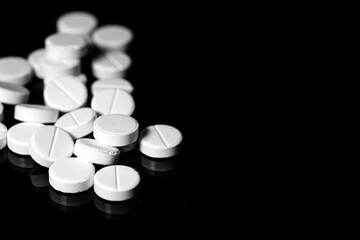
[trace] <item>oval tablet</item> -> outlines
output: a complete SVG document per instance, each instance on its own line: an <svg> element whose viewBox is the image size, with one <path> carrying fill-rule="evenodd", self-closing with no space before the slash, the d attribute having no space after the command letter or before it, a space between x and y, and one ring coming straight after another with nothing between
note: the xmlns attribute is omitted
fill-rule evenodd
<svg viewBox="0 0 360 240"><path fill-rule="evenodd" d="M30 91L26 88L20 85L2 82L0 82L0 102L12 105L29 102L28 101L30 95Z"/></svg>
<svg viewBox="0 0 360 240"><path fill-rule="evenodd" d="M61 76L72 75L79 75L81 71L81 67L80 60L78 59L60 59L54 60L47 56L47 54L43 54L39 59L39 71L40 71L43 78L48 79L49 79Z"/></svg>
<svg viewBox="0 0 360 240"><path fill-rule="evenodd" d="M103 165L109 165L117 163L117 162L119 158L120 152L117 148L105 145L101 143L94 139L86 138L81 138L83 139L78 139L75 144L74 150L74 154L78 157L92 163Z"/></svg>
<svg viewBox="0 0 360 240"><path fill-rule="evenodd" d="M133 198L137 195L139 189L140 177L139 173L134 169L130 167L122 165L111 165L103 168L96 172L94 179L94 192L100 197L106 200L111 201L122 201Z"/></svg>
<svg viewBox="0 0 360 240"><path fill-rule="evenodd" d="M60 77L53 80L46 84L44 91L44 100L47 106L49 106L59 110L63 112L68 112L83 106L86 104L88 93L87 95L87 90L86 86L82 83L78 81L65 77Z"/></svg>
<svg viewBox="0 0 360 240"><path fill-rule="evenodd" d="M0 58L0 81L2 82L6 82L14 84L24 85L30 82L31 81L33 72L31 67L27 60L21 57L2 57L4 58Z"/></svg>
<svg viewBox="0 0 360 240"><path fill-rule="evenodd" d="M100 115L115 114L132 115L135 109L135 103L133 97L128 93L119 89L108 89L110 90L105 90L98 93L98 94L94 95L91 101L91 108L93 109Z"/></svg>
<svg viewBox="0 0 360 240"><path fill-rule="evenodd" d="M94 15L87 12L79 11L73 11L75 12L71 12L61 15L56 22L57 30L58 32L63 33L79 35L88 35L95 29L98 24L98 20L97 19Z"/></svg>
<svg viewBox="0 0 360 240"><path fill-rule="evenodd" d="M139 148L142 153L150 157L157 158L165 158L173 156L179 153L181 149L183 137L180 131L172 126L158 124L160 125L156 125L150 126L142 130L140 134L139 143Z"/></svg>
<svg viewBox="0 0 360 240"><path fill-rule="evenodd" d="M0 123L0 150L2 150L5 146L6 148L7 142L7 128L4 124Z"/></svg>
<svg viewBox="0 0 360 240"><path fill-rule="evenodd" d="M57 120L59 115L59 111L56 109L48 107L43 105L35 104L19 104L15 106L14 114L14 118L17 120L26 122L47 123L53 123Z"/></svg>
<svg viewBox="0 0 360 240"><path fill-rule="evenodd" d="M62 116L56 121L55 126L59 127L66 131L70 134L73 139L77 139L85 136L89 134L93 131L93 124L97 116L96 112L93 109L89 108L80 108L67 113Z"/></svg>
<svg viewBox="0 0 360 240"><path fill-rule="evenodd" d="M133 38L133 35L130 29L124 26L118 25L107 25L100 27L93 32L92 36L92 40L96 47L102 50L124 50L125 48Z"/></svg>
<svg viewBox="0 0 360 240"><path fill-rule="evenodd" d="M133 118L129 116L118 114L113 114L109 115L105 115L100 117L95 120L93 134L95 139L102 143L110 146L114 146L119 147L126 146L133 143L137 141L138 137L138 131L139 125L137 121Z"/></svg>
<svg viewBox="0 0 360 240"><path fill-rule="evenodd" d="M83 37L75 35L62 33L56 33L49 36L45 39L45 45L46 53L48 57L56 60L59 59L67 59L80 58L84 56L87 52L87 42Z"/></svg>
<svg viewBox="0 0 360 240"><path fill-rule="evenodd" d="M99 55L92 59L91 68L92 66L92 71L93 75L97 78L108 78L123 77L126 70L130 67L131 63L131 60L129 56L123 52L118 51L115 51L111 52L105 52Z"/></svg>
<svg viewBox="0 0 360 240"><path fill-rule="evenodd" d="M41 57L45 54L45 49L41 48L42 49L37 49L30 53L27 59L27 60L32 68L34 72L36 77L41 79L43 76L41 72L40 66L40 62L39 61Z"/></svg>
<svg viewBox="0 0 360 240"><path fill-rule="evenodd" d="M0 103L0 121L1 123L4 119L4 108L1 102Z"/></svg>
<svg viewBox="0 0 360 240"><path fill-rule="evenodd" d="M93 186L93 178L95 173L95 169L92 163L86 161L78 158L65 158L57 161L52 164L49 169L49 182L52 187L57 190L64 193L75 193L82 192L87 190Z"/></svg>
<svg viewBox="0 0 360 240"><path fill-rule="evenodd" d="M14 125L8 130L7 137L7 144L9 149L15 153L22 155L29 155L29 153L28 146L33 132L44 125L40 123L32 123L22 122L24 123L19 123Z"/></svg>
<svg viewBox="0 0 360 240"><path fill-rule="evenodd" d="M128 81L124 79L120 78L107 78L105 79L100 79L92 83L91 87L91 91L93 95L101 91L114 89L118 89L127 92L131 94L132 93L134 89L131 83Z"/></svg>
<svg viewBox="0 0 360 240"><path fill-rule="evenodd" d="M29 152L31 156L36 162L42 166L46 167L50 167L54 162L60 159L67 158L72 156L74 147L74 143L70 135L66 132L58 127L47 125L35 130L30 139L29 147Z"/></svg>

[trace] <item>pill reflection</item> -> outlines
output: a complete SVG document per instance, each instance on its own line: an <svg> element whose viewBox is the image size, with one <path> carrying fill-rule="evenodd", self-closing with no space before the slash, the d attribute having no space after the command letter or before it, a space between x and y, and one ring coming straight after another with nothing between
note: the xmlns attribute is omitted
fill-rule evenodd
<svg viewBox="0 0 360 240"><path fill-rule="evenodd" d="M16 171L22 173L29 173L29 172L35 165L36 164L34 160L28 155L21 155L14 153L13 152L9 150L8 153L8 157L9 161L11 164L11 168Z"/></svg>
<svg viewBox="0 0 360 240"><path fill-rule="evenodd" d="M58 191L51 187L49 189L51 202L54 207L59 210L66 212L77 212L82 211L89 208L93 199L94 195L92 188L86 191L78 193L72 194L70 194L62 193Z"/></svg>
<svg viewBox="0 0 360 240"><path fill-rule="evenodd" d="M8 157L8 151L6 147L1 150L0 151L0 165L1 167L2 163L5 163Z"/></svg>
<svg viewBox="0 0 360 240"><path fill-rule="evenodd" d="M175 156L170 158L163 159L159 159L148 157L142 154L140 156L140 163L142 166L142 171L147 174L152 176L159 177L166 177L175 175L180 165L179 157Z"/></svg>
<svg viewBox="0 0 360 240"><path fill-rule="evenodd" d="M37 164L36 164L34 168L29 172L29 175L33 189L36 192L40 193L47 192L49 189L49 181L48 168L43 167Z"/></svg>
<svg viewBox="0 0 360 240"><path fill-rule="evenodd" d="M138 199L136 196L135 198L124 201L108 201L103 199L96 195L95 194L94 200L94 204L97 210L97 213L102 217L107 219L116 220L126 220L135 216L136 210L137 210L139 205L138 203Z"/></svg>

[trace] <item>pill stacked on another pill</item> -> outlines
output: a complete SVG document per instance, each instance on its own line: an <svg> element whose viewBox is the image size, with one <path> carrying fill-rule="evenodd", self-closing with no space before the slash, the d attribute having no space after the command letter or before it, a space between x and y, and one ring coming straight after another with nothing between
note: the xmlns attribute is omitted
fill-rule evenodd
<svg viewBox="0 0 360 240"><path fill-rule="evenodd" d="M44 41L44 48L34 50L25 58L12 56L0 58L0 122L7 116L4 104L14 108L14 119L18 122L8 128L0 123L0 150L7 146L14 153L20 155L30 155L35 162L48 169L49 182L53 189L64 193L75 194L92 188L99 197L109 201L122 201L135 197L139 191L140 175L135 169L121 164L121 154L138 148L142 154L154 159L166 159L177 155L181 150L183 138L181 132L173 126L157 124L140 129L140 125L134 117L135 103L133 96L134 86L126 78L126 72L131 65L131 59L126 50L133 37L131 30L124 26L115 24L98 26L98 19L89 12L69 12L59 17L56 23L57 32L50 34ZM43 104L28 103L31 93L26 86L34 79L43 82ZM91 72L96 81L89 82L89 76L82 72L83 58L91 58ZM100 168L97 172L94 164ZM91 93L91 101L87 92Z"/></svg>

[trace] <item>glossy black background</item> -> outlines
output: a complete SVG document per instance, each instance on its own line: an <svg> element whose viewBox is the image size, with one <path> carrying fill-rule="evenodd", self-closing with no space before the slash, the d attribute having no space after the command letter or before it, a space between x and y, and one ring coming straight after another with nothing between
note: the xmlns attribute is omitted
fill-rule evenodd
<svg viewBox="0 0 360 240"><path fill-rule="evenodd" d="M111 220L114 216L99 214L92 202L76 211L69 212L56 208L49 198L49 192L39 193L32 188L28 171L14 167L6 159L0 166L1 214L7 225L29 226L36 229L40 223L43 228L58 228L60 232L82 226L87 233L103 233L123 231L132 231L150 236L160 236L166 231L176 236L189 230L199 230L201 234L216 232L226 233L230 230L245 231L259 222L284 226L297 227L290 219L301 219L315 214L309 210L321 205L317 198L321 184L316 181L318 173L321 169L319 161L319 136L322 132L322 98L321 91L324 83L325 61L329 56L327 40L331 23L318 16L267 13L236 11L216 6L183 4L154 5L150 4L136 6L125 3L102 1L102 3L77 3L67 4L53 3L30 5L20 9L13 3L6 3L2 10L4 14L0 16L0 56L16 55L26 57L34 49L43 47L45 37L54 32L56 19L63 13L73 10L90 11L98 17L100 25L111 23L123 24L134 31L134 39L128 52L133 61L127 77L134 84L136 107L134 115L142 128L151 124L164 123L176 126L184 134L184 149L178 159L181 166L173 176L153 177L141 169L138 151L123 155L122 163L134 166L142 173L142 189L135 214ZM42 102L41 85L37 93L31 95L31 102ZM6 121L11 125L12 107L7 107ZM84 72L93 80L85 59Z"/></svg>

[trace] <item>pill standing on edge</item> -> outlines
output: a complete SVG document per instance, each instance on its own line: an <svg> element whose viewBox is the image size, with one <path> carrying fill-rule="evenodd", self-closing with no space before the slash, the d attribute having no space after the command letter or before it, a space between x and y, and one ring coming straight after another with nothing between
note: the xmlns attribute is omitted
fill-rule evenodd
<svg viewBox="0 0 360 240"><path fill-rule="evenodd" d="M72 79L65 76L54 79L45 85L44 92L43 92L45 104L49 106L59 110L63 112L68 112L84 106L86 103L88 95L86 86L82 82Z"/></svg>
<svg viewBox="0 0 360 240"><path fill-rule="evenodd" d="M30 91L26 88L20 85L10 83L0 82L0 102L8 104L13 105L21 103L27 103L29 99L30 95Z"/></svg>
<svg viewBox="0 0 360 240"><path fill-rule="evenodd" d="M57 190L64 193L75 193L82 192L87 190L93 186L93 179L95 172L95 168L92 163L86 161L79 158L65 158L57 161L52 164L49 168L49 182L52 187Z"/></svg>
<svg viewBox="0 0 360 240"><path fill-rule="evenodd" d="M122 165L111 165L103 168L96 172L94 179L94 192L100 197L106 200L111 201L122 201L130 199L136 196L139 190L140 176L138 172L134 169L130 167Z"/></svg>
<svg viewBox="0 0 360 240"><path fill-rule="evenodd" d="M36 77L41 79L43 76L41 72L40 63L39 61L40 57L44 55L45 53L45 49L43 48L39 49L37 49L31 52L28 56L27 60L32 68L34 72Z"/></svg>
<svg viewBox="0 0 360 240"><path fill-rule="evenodd" d="M9 128L7 136L7 144L9 149L15 153L22 155L29 155L29 153L28 146L33 132L44 125L40 123L33 123L24 122L16 124Z"/></svg>
<svg viewBox="0 0 360 240"><path fill-rule="evenodd" d="M93 124L97 116L96 112L93 109L85 107L84 108L80 108L67 113L62 116L56 121L55 126L59 127L66 131L71 135L73 139L77 139L85 136L89 134L93 131Z"/></svg>
<svg viewBox="0 0 360 240"><path fill-rule="evenodd" d="M92 71L93 75L97 78L109 78L120 77L120 78L124 76L126 71L130 66L131 64L131 60L129 56L125 53L120 51L112 51L110 52L105 52L98 55L93 58L91 64Z"/></svg>
<svg viewBox="0 0 360 240"><path fill-rule="evenodd" d="M17 120L26 122L47 123L54 123L58 118L59 114L59 110L53 108L38 104L19 104L15 106L14 113L14 118Z"/></svg>
<svg viewBox="0 0 360 240"><path fill-rule="evenodd" d="M117 148L105 145L101 143L94 139L86 138L81 138L83 139L79 139L75 142L74 153L75 155L80 158L95 164L104 165L111 165L117 163L119 156L120 152Z"/></svg>
<svg viewBox="0 0 360 240"><path fill-rule="evenodd" d="M183 137L180 131L174 127L167 125L160 124L156 125L150 126L141 131L139 139L139 148L142 153L150 157L157 158L165 158L173 156L179 153L181 149Z"/></svg>
<svg viewBox="0 0 360 240"><path fill-rule="evenodd" d="M109 50L125 50L127 45L130 43L133 37L133 34L131 30L125 26L112 24L113 25L105 25L98 28L94 30L91 37L93 42L97 48L108 51Z"/></svg>
<svg viewBox="0 0 360 240"><path fill-rule="evenodd" d="M30 155L34 160L36 162L42 166L46 167L50 167L54 162L60 159L71 157L73 153L74 145L73 139L71 137L67 132L57 127L49 125L46 125L35 130L30 139L30 141L28 146Z"/></svg>
<svg viewBox="0 0 360 240"><path fill-rule="evenodd" d="M88 12L80 11L75 11L73 12L69 12L62 15L57 19L56 23L57 31L61 33L64 33L78 35L88 35L97 27L98 23L98 21L96 17L92 14Z"/></svg>
<svg viewBox="0 0 360 240"><path fill-rule="evenodd" d="M118 89L122 90L131 94L132 93L134 89L132 84L128 81L122 78L108 78L104 79L100 79L95 81L91 84L91 89L92 95L94 95L99 92L106 90L113 89Z"/></svg>
<svg viewBox="0 0 360 240"><path fill-rule="evenodd" d="M32 68L26 59L25 59L21 57L14 57L10 56L12 57L6 57L0 58L0 82L6 82L14 84L24 85L30 82L32 78L33 74Z"/></svg>
<svg viewBox="0 0 360 240"><path fill-rule="evenodd" d="M80 36L62 33L56 33L49 36L45 39L45 45L46 53L48 57L55 60L60 59L74 59L84 57L87 52L87 43L84 38Z"/></svg>
<svg viewBox="0 0 360 240"><path fill-rule="evenodd" d="M111 89L105 90L100 92L92 97L91 104L91 108L93 109L100 115L115 114L132 115L135 109L135 102L132 96L128 93L119 89Z"/></svg>
<svg viewBox="0 0 360 240"><path fill-rule="evenodd" d="M129 116L118 114L112 114L108 115L101 116L95 120L93 134L95 139L102 143L110 146L121 147L126 146L132 144L136 142L138 138L138 131L139 125L137 121L133 118Z"/></svg>
<svg viewBox="0 0 360 240"><path fill-rule="evenodd" d="M1 123L4 119L4 108L1 102L0 103L0 121Z"/></svg>
<svg viewBox="0 0 360 240"><path fill-rule="evenodd" d="M2 150L7 144L7 128L4 124L0 123L0 150Z"/></svg>

